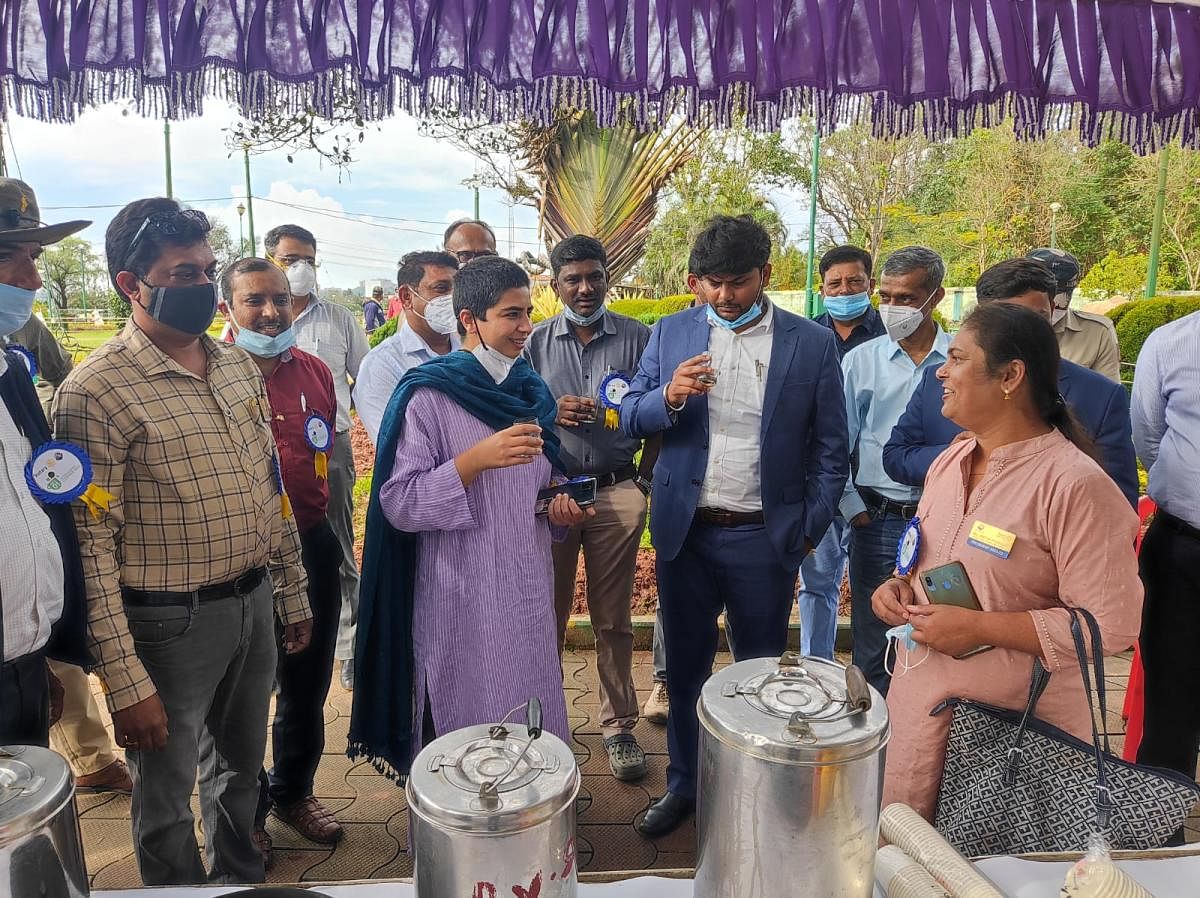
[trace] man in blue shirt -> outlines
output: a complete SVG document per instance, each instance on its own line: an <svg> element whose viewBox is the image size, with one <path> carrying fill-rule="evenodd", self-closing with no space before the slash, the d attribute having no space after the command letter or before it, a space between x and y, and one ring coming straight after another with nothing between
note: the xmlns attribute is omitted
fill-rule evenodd
<svg viewBox="0 0 1200 898"><path fill-rule="evenodd" d="M1200 681L1200 480L1196 475L1200 468L1200 313L1194 313L1156 329L1146 341L1137 361L1132 397L1132 433L1137 452L1149 474L1149 495L1159 507L1142 543L1140 563L1145 592L1140 648L1145 674L1145 706L1144 729L1137 760L1141 763L1174 769L1190 777L1195 776L1200 735L1200 704L1195 698ZM1182 845L1182 832L1171 842Z"/></svg>
<svg viewBox="0 0 1200 898"><path fill-rule="evenodd" d="M1060 360L1059 389L1070 408L1096 442L1103 467L1135 507L1138 500L1139 486L1130 428L1128 399L1123 387L1099 373L1064 359ZM942 415L942 387L933 370L927 372L883 449L883 468L895 481L920 488L933 461L962 430ZM1021 305L1050 320L1056 280L1055 273L1042 262L1029 258L1015 258L996 264L982 274L976 284L978 302L1003 301Z"/></svg>
<svg viewBox="0 0 1200 898"><path fill-rule="evenodd" d="M880 315L887 333L848 352L842 362L850 452L857 455L857 465L848 481L840 505L841 516L850 524L849 561L852 613L853 660L876 689L886 695L890 679L884 667L887 626L872 613L871 595L895 568L897 547L907 522L915 515L920 490L891 479L882 466L882 449L925 371L944 363L950 340L932 316L943 295L944 262L936 253L924 247L910 246L893 253L882 266L879 289Z"/></svg>
<svg viewBox="0 0 1200 898"><path fill-rule="evenodd" d="M871 254L857 246L843 245L830 250L823 255L819 263L823 303L826 311L814 320L833 331L839 360L850 350L885 333L879 314L871 305L870 296L875 290ZM806 655L832 659L837 630L837 610L848 551L848 529L843 518L837 514L817 547L801 564L799 606L801 625L801 651Z"/></svg>

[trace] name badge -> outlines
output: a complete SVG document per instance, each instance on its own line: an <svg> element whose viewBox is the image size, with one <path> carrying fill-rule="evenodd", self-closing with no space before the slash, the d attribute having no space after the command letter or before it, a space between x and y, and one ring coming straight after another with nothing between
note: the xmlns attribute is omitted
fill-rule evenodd
<svg viewBox="0 0 1200 898"><path fill-rule="evenodd" d="M969 545L982 550L1003 559L1007 559L1016 540L1015 534L977 520L973 524L967 541Z"/></svg>

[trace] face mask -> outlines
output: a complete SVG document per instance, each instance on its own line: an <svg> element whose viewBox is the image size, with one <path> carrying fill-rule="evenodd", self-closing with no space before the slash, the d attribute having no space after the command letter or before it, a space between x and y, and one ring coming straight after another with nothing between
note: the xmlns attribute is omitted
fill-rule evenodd
<svg viewBox="0 0 1200 898"><path fill-rule="evenodd" d="M707 307L707 315L709 323L730 330L734 330L756 319L762 312L762 299L760 293L759 298L755 300L754 304L735 320L729 321L721 317L710 303Z"/></svg>
<svg viewBox="0 0 1200 898"><path fill-rule="evenodd" d="M36 291L31 291L8 284L0 284L0 336L8 336L19 330L27 323L31 316Z"/></svg>
<svg viewBox="0 0 1200 898"><path fill-rule="evenodd" d="M296 345L296 338L292 327L273 336L268 336L264 334L244 328L239 328L235 335L235 344L253 355L264 358L275 358Z"/></svg>
<svg viewBox="0 0 1200 898"><path fill-rule="evenodd" d="M144 310L155 320L178 331L195 336L203 335L214 320L217 310L217 294L216 285L211 283L168 287L147 285L151 290L151 300Z"/></svg>
<svg viewBox="0 0 1200 898"><path fill-rule="evenodd" d="M567 320L576 325L582 327L589 327L594 324L602 318L607 310L605 306L602 302L589 316L581 316L568 306L564 304L563 313Z"/></svg>
<svg viewBox="0 0 1200 898"><path fill-rule="evenodd" d="M926 647L926 654L914 664L909 664L909 655L917 650L921 646L912 639L913 626L910 622L888 629L885 634L889 647L894 647L895 657L899 662L899 646L903 644L905 651L905 657L899 670L899 674L906 673L917 668L929 658L930 650ZM897 676L896 671L888 667L887 653L885 650L884 667L889 676Z"/></svg>
<svg viewBox="0 0 1200 898"><path fill-rule="evenodd" d="M452 294L446 294L427 301L424 314L416 312L417 316L423 318L434 332L443 335L448 335L454 332L456 328L456 319L453 309Z"/></svg>
<svg viewBox="0 0 1200 898"><path fill-rule="evenodd" d="M851 321L860 317L870 308L870 301L868 292L861 293L845 296L823 296L824 307L832 319L841 322Z"/></svg>
<svg viewBox="0 0 1200 898"><path fill-rule="evenodd" d="M1070 302L1070 294L1066 293L1058 293L1053 299L1053 308L1050 320L1052 325L1056 325L1066 317Z"/></svg>
<svg viewBox="0 0 1200 898"><path fill-rule="evenodd" d="M483 343L481 338L480 345L471 350L473 354L497 385L501 384L507 377L515 363L517 359L511 359Z"/></svg>
<svg viewBox="0 0 1200 898"><path fill-rule="evenodd" d="M915 333L923 321L923 311L933 297L929 297L920 307L915 307L887 304L881 304L879 311L888 336L895 342L899 342Z"/></svg>
<svg viewBox="0 0 1200 898"><path fill-rule="evenodd" d="M285 270L291 293L295 296L304 296L313 293L317 284L316 270L311 263L304 261L299 261L294 263Z"/></svg>

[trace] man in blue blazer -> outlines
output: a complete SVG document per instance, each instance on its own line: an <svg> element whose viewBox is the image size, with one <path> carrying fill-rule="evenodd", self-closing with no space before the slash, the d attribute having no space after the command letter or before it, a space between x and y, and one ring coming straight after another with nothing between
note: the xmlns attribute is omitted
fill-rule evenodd
<svg viewBox="0 0 1200 898"><path fill-rule="evenodd" d="M1096 441L1103 467L1136 509L1139 485L1132 437L1128 398L1125 389L1105 376L1064 359L1060 360L1059 389L1068 406ZM936 368L927 372L883 449L883 465L888 475L900 483L921 486L934 459L963 431L942 415L942 386L936 379ZM978 302L1001 301L1022 305L1050 320L1057 280L1052 270L1042 262L1028 258L1015 258L996 264L982 274L976 284Z"/></svg>
<svg viewBox="0 0 1200 898"><path fill-rule="evenodd" d="M621 409L621 428L637 440L663 433L662 447L654 472L650 516L667 658L667 687L672 709L668 721L668 790L636 825L642 834L654 837L674 830L694 810L698 745L697 698L711 672L718 640L717 616L726 611L731 649L736 659L777 656L786 648L788 622L800 563L829 527L848 474L847 427L840 366L831 331L772 305L763 294L771 272L769 234L749 216L716 217L698 237L690 253L688 285L702 302L656 323Z"/></svg>

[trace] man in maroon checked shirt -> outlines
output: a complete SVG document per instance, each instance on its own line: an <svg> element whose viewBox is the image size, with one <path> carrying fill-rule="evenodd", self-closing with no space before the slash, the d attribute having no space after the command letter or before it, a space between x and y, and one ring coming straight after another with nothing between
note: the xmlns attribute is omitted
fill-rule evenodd
<svg viewBox="0 0 1200 898"><path fill-rule="evenodd" d="M312 640L307 650L278 658L278 690L272 736L274 766L261 774L262 790L254 837L268 869L271 861L271 842L264 825L268 811L312 841L334 844L344 833L338 821L313 796L313 780L324 746L323 706L331 681L341 599L339 575L342 553L326 515L329 498L326 464L332 448L337 406L331 372L319 358L295 348L291 295L286 277L278 267L262 258L245 258L232 263L221 275L220 286L236 344L246 350L262 372L272 412L272 426L281 461L283 482L300 534L303 564L308 575L308 596L313 614Z"/></svg>

